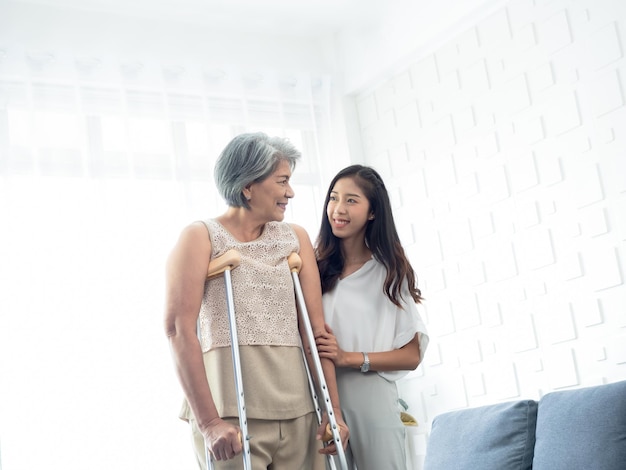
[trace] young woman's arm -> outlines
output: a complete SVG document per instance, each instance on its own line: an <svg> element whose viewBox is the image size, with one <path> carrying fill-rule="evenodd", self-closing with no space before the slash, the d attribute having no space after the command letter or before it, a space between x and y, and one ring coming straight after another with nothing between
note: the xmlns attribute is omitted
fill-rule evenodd
<svg viewBox="0 0 626 470"><path fill-rule="evenodd" d="M359 369L364 361L364 357L363 352L367 353L369 358L371 371L384 371L415 370L421 361L420 355L419 334L418 332L410 342L398 349L380 352L359 351L344 351L340 346L330 327L326 324L326 333L317 337L317 345L320 356L332 360L336 367L342 367Z"/></svg>

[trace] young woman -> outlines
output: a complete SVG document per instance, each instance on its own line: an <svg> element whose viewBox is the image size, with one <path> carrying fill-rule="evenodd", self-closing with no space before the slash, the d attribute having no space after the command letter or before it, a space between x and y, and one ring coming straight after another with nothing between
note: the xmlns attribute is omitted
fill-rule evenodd
<svg viewBox="0 0 626 470"><path fill-rule="evenodd" d="M294 193L290 184L291 175L300 154L287 140L258 133L237 135L225 148L218 159L215 169L216 185L229 206L222 215L191 224L184 229L168 260L166 284L165 328L169 340L177 373L186 398L180 417L190 423L199 467L205 469L205 444L213 457L215 470L242 469L241 453L242 447L233 374L223 278L206 281L208 261L234 248L241 254L240 264L231 274L240 348L242 378L245 395L253 470L266 470L270 468L301 469L317 469L324 466L323 453L332 454L336 449L334 444L321 449L320 441L325 423L318 427L311 398L301 350L295 296L287 257L296 250L303 261L299 277L314 334L325 332L319 276L310 239L302 227L282 222L286 208ZM321 360L333 406L339 407L333 362L326 358ZM350 432L337 412L343 443L347 442ZM199 321L200 339L195 329Z"/></svg>
<svg viewBox="0 0 626 470"><path fill-rule="evenodd" d="M335 364L342 413L350 431L348 455L359 470L406 470L405 443L405 430L400 418L396 381L420 364L428 343L427 330L415 306L422 298L416 283L416 277L398 237L386 188L380 176L374 169L360 165L354 165L341 170L331 182L325 200L325 213L315 247L315 251L321 276L326 332L316 340L320 357L331 359Z"/></svg>

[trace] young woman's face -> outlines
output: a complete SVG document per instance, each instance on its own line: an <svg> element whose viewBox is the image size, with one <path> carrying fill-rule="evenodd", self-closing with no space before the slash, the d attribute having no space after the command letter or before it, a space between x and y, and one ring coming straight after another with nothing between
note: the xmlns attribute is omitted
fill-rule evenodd
<svg viewBox="0 0 626 470"><path fill-rule="evenodd" d="M252 211L258 216L268 221L283 221L289 198L294 197L294 192L290 185L291 169L288 162L283 159L278 165L275 171L268 177L260 182L251 184L247 189L245 195L250 198L248 201Z"/></svg>
<svg viewBox="0 0 626 470"><path fill-rule="evenodd" d="M362 190L355 182L354 178L347 177L339 179L331 190L326 212L333 234L339 238L347 238L357 236L364 235L366 224L374 217L370 210L370 205L369 201Z"/></svg>

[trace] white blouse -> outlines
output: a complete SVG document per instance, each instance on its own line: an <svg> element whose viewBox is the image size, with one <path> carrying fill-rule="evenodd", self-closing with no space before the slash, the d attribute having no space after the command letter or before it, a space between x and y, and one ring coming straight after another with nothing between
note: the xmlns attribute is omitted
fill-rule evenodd
<svg viewBox="0 0 626 470"><path fill-rule="evenodd" d="M385 266L372 258L364 264L361 268L338 282L333 290L323 295L323 304L326 323L331 327L341 349L348 351L381 352L400 348L409 342L418 334L420 350L420 361L422 361L429 342L429 338L426 327L411 296L405 283L402 290L402 309L394 305L384 293L383 288L386 272ZM409 371L394 371L379 372L377 373L388 380L397 380L405 376Z"/></svg>

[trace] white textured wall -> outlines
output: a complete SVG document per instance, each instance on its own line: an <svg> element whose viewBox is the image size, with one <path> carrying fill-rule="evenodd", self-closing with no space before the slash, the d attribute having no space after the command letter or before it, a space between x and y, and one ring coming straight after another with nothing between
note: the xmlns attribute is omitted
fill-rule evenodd
<svg viewBox="0 0 626 470"><path fill-rule="evenodd" d="M387 0L378 3L380 10L376 20L345 25L335 36L334 53L341 66L342 86L347 93L356 93L371 85L372 81L382 81L416 57L444 42L456 31L463 29L488 13L501 7L507 0Z"/></svg>
<svg viewBox="0 0 626 470"><path fill-rule="evenodd" d="M430 54L424 56L390 80L355 98L364 160L381 171L391 191L397 223L426 298L424 311L433 341L422 366L401 384L404 398L421 425L411 439L419 469L433 416L449 410L523 398L539 398L547 392L626 379L626 157L626 60L626 3L620 0L513 0Z"/></svg>

